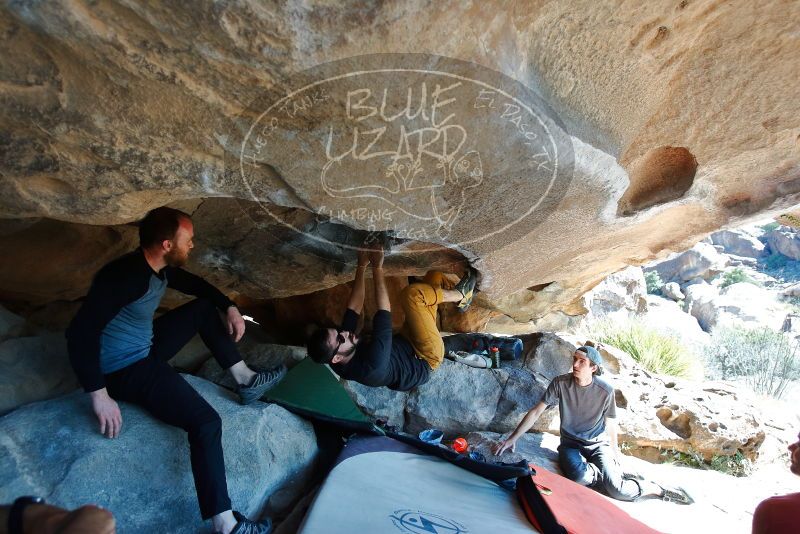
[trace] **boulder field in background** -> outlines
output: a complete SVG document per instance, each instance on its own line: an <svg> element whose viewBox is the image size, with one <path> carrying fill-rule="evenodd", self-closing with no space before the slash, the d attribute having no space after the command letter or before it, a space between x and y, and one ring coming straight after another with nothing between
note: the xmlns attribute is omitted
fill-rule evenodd
<svg viewBox="0 0 800 534"><path fill-rule="evenodd" d="M111 440L100 435L87 397L80 392L58 398L27 405L0 419L0 502L11 502L20 495L45 495L50 502L70 509L93 502L114 512L119 532L149 532L194 533L211 528L200 516L189 459L189 446L184 431L161 423L138 407L122 402L123 427L119 438ZM185 375L186 380L220 413L223 424L223 446L229 491L234 508L251 517L259 517L266 505L270 510L286 506L298 496L305 479L310 476L318 451L315 435L311 424L279 407L259 402L246 406L240 406L234 394L197 377Z"/></svg>

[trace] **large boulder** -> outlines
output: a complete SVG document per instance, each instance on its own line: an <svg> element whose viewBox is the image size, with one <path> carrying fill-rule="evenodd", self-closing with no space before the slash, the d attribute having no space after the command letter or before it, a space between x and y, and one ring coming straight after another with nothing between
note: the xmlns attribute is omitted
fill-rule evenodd
<svg viewBox="0 0 800 534"><path fill-rule="evenodd" d="M788 227L782 226L765 234L765 238L772 252L781 254L793 260L800 260L800 236L792 229Z"/></svg>
<svg viewBox="0 0 800 534"><path fill-rule="evenodd" d="M664 296L674 301L679 301L684 299L685 295L681 291L680 285L675 282L669 282L663 286L661 291Z"/></svg>
<svg viewBox="0 0 800 534"><path fill-rule="evenodd" d="M685 252L676 254L662 261L651 263L645 268L645 272L656 271L663 282L676 282L681 283L698 278L708 280L720 273L728 263L728 259L723 255L712 245L701 241Z"/></svg>
<svg viewBox="0 0 800 534"><path fill-rule="evenodd" d="M122 402L123 427L119 438L111 440L101 437L87 395L74 393L63 397L26 406L0 419L0 480L0 502L10 502L21 494L45 495L51 502L71 509L87 503L96 503L114 512L119 532L152 532L195 533L210 528L200 517L189 459L189 448L184 431L160 422L138 407ZM300 482L309 475L318 451L312 425L275 405L257 402L247 406L240 406L233 394L197 377L185 376L188 381L219 413L223 422L223 445L228 486L234 508L249 516L258 516L267 505L272 509L275 499L285 502L303 490Z"/></svg>
<svg viewBox="0 0 800 534"><path fill-rule="evenodd" d="M723 247L725 254L749 258L759 258L766 254L764 243L757 238L742 230L722 230L717 232L712 233L709 237L711 244L715 245L719 245Z"/></svg>
<svg viewBox="0 0 800 534"><path fill-rule="evenodd" d="M42 228L14 239L19 253L0 267L0 290L27 299L75 298L84 292L93 272L136 233L128 224L156 206L185 201L197 219L197 248L191 266L226 289L255 298L278 298L336 286L352 278L353 252L326 240L371 230L396 231L431 254L387 260L388 273L415 274L449 253L472 262L483 274L482 289L507 316L504 299L557 280L563 290L536 304L522 322L534 321L556 310L570 314L584 291L632 261L644 262L667 249L679 250L735 219L796 204L794 117L800 116L797 51L791 39L761 44L776 35L791 35L798 21L783 2L768 3L756 12L740 2L716 3L711 17L705 3L662 1L640 10L636 2L593 2L578 10L566 3L529 2L519 9L495 9L491 3L336 3L320 13L299 0L253 7L248 3L197 2L174 4L129 1L86 10L62 0L46 2L5 2L0 10L0 70L5 73L0 91L0 217L21 226L42 216ZM396 142L400 132L427 132L464 150L428 161L435 151L424 142ZM444 73L460 80L453 100L432 98L433 87L449 88L438 67L445 62L459 66ZM415 180L441 179L449 194L433 207ZM365 115L346 117L348 86L372 93L358 108ZM454 215L452 232L419 232L419 221L440 221L445 214ZM324 174L340 161L349 181L346 188L328 188ZM405 213L416 198L427 199L434 211ZM280 100L301 84L320 91L292 99ZM408 159L421 166L418 179L396 163ZM721 117L696 130L686 127L711 114ZM384 78L368 68L378 60L390 67ZM520 89L523 106L505 99L509 89ZM424 67L407 76L401 69L413 60ZM435 104L448 124L432 124ZM281 120L267 112L275 104L288 115ZM538 124L547 124L546 136L530 130ZM354 136L361 150L344 151ZM441 132L460 132L463 144ZM65 221L95 227L67 229ZM356 197L352 204L341 199L344 190ZM524 87L536 87L541 99L533 98ZM418 57L433 50L441 57Z"/></svg>
<svg viewBox="0 0 800 534"><path fill-rule="evenodd" d="M74 390L78 387L77 379L73 372L67 355L66 340L62 334L44 333L36 336L13 338L0 342L0 415L25 404L55 397Z"/></svg>
<svg viewBox="0 0 800 534"><path fill-rule="evenodd" d="M648 313L641 318L642 322L652 329L664 334L679 338L695 349L707 346L711 341L710 335L702 329L697 319L692 315L686 312L674 301L655 295L648 295Z"/></svg>
<svg viewBox="0 0 800 534"><path fill-rule="evenodd" d="M641 315L647 311L647 304L646 300L647 290L643 272L641 268L632 266L624 269L607 277L591 290L584 295L584 305L588 312L588 319L593 320L621 320Z"/></svg>
<svg viewBox="0 0 800 534"><path fill-rule="evenodd" d="M708 332L718 327L749 328L767 327L780 332L789 309L786 305L778 301L775 294L763 288L747 282L739 282L728 286L718 291L712 286L697 285L688 287L686 303L687 309L692 316L696 317L701 327Z"/></svg>

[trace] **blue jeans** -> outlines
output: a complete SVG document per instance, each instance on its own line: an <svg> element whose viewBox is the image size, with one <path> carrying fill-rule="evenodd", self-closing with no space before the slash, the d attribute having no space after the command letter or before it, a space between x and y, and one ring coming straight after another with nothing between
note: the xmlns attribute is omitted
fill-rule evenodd
<svg viewBox="0 0 800 534"><path fill-rule="evenodd" d="M559 455L559 464L564 475L571 480L583 485L605 493L612 498L624 501L633 501L641 497L642 491L640 486L636 480L628 478L623 478L621 469L609 444L605 443L590 445L584 445L568 439L562 438L558 451Z"/></svg>

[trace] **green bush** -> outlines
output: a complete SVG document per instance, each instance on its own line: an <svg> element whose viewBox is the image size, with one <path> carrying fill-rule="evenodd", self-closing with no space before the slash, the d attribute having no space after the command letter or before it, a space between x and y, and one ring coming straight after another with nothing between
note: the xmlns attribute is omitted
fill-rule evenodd
<svg viewBox="0 0 800 534"><path fill-rule="evenodd" d="M649 271L644 274L648 294L660 294L662 288L664 284L659 275L657 271Z"/></svg>
<svg viewBox="0 0 800 534"><path fill-rule="evenodd" d="M720 287L723 288L736 283L745 282L761 287L762 284L752 278L740 267L737 267L724 273Z"/></svg>
<svg viewBox="0 0 800 534"><path fill-rule="evenodd" d="M672 449L662 450L660 455L663 462L670 464L684 466L698 469L713 470L737 477L746 477L753 473L753 463L749 460L738 450L733 456L713 456L710 462L706 462L700 454L691 449L687 452L682 452Z"/></svg>
<svg viewBox="0 0 800 534"><path fill-rule="evenodd" d="M741 379L756 392L779 399L793 380L800 379L800 357L797 350L797 344L782 334L766 328L749 330L741 329L722 328L715 331L712 338L715 349L709 353L708 362L710 368L718 378L725 380Z"/></svg>
<svg viewBox="0 0 800 534"><path fill-rule="evenodd" d="M601 342L615 347L629 354L646 369L652 372L686 378L690 376L694 354L681 341L674 337L662 334L638 322L620 323L609 323L595 324L594 336Z"/></svg>
<svg viewBox="0 0 800 534"><path fill-rule="evenodd" d="M774 221L769 223L762 226L761 225L761 229L765 232L769 232L777 229L781 226L778 222L774 222Z"/></svg>
<svg viewBox="0 0 800 534"><path fill-rule="evenodd" d="M766 269L771 270L775 270L780 269L786 266L788 261L787 257L779 253L775 252L768 256L764 261Z"/></svg>

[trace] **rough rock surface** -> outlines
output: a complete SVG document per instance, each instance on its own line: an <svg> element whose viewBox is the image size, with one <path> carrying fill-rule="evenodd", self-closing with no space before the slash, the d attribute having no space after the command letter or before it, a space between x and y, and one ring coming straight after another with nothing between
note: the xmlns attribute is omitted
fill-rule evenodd
<svg viewBox="0 0 800 534"><path fill-rule="evenodd" d="M681 291L680 285L675 282L670 282L665 284L661 291L664 296L674 301L679 301L684 299L685 297Z"/></svg>
<svg viewBox="0 0 800 534"><path fill-rule="evenodd" d="M638 267L628 267L607 277L583 297L584 301L583 305L589 311L587 316L588 320L622 320L638 316L647 311L647 303L646 299L647 289L642 269Z"/></svg>
<svg viewBox="0 0 800 534"><path fill-rule="evenodd" d="M193 533L210 528L200 518L190 466L188 445L184 431L159 422L137 407L122 403L123 429L118 439L108 440L100 435L87 397L80 392L59 398L26 406L0 419L0 502L10 502L19 495L46 495L49 501L71 509L86 503L96 503L114 512L119 532L160 532ZM223 445L228 485L234 508L249 516L259 515L272 494L273 499L286 500L283 490L292 482L307 477L317 454L316 439L311 425L277 406L258 402L248 406L239 405L233 394L199 378L185 377L219 413L223 422Z"/></svg>
<svg viewBox="0 0 800 534"><path fill-rule="evenodd" d="M742 230L722 230L709 235L710 244L722 246L726 254L751 258L761 258L765 253L765 245L757 238Z"/></svg>
<svg viewBox="0 0 800 534"><path fill-rule="evenodd" d="M748 282L739 282L718 290L715 286L699 284L686 288L686 308L691 315L696 317L701 327L707 332L720 327L741 327L750 328L767 327L780 332L789 309L786 305L778 301L775 294Z"/></svg>
<svg viewBox="0 0 800 534"><path fill-rule="evenodd" d="M698 278L708 280L722 272L728 261L727 257L723 255L712 245L700 242L688 250L663 261L650 264L644 270L648 272L653 271L658 273L662 281L681 283Z"/></svg>
<svg viewBox="0 0 800 534"><path fill-rule="evenodd" d="M648 295L648 313L642 317L642 321L650 327L662 333L680 338L696 348L704 347L709 344L711 340L710 335L703 330L695 317L684 311L676 302L654 295Z"/></svg>
<svg viewBox="0 0 800 534"><path fill-rule="evenodd" d="M77 379L72 370L67 356L66 341L63 334L43 333L38 335L7 339L0 342L0 415L25 404L55 397L74 390L78 387Z"/></svg>
<svg viewBox="0 0 800 534"><path fill-rule="evenodd" d="M787 227L781 227L770 232L766 233L765 237L771 251L775 253L779 253L793 260L800 260L800 238L794 230Z"/></svg>
<svg viewBox="0 0 800 534"><path fill-rule="evenodd" d="M127 224L156 206L187 199L199 206L198 222L234 218L240 224L222 225L196 260L201 272L216 272L224 287L258 298L294 295L340 284L353 272L348 253L286 235L278 222L249 218L250 205L232 213L228 204L210 197L255 198L314 235L370 227L369 219L349 220L343 229L318 225L315 216L332 200L319 189L294 188L306 158L266 160L263 187L249 188L238 176L236 139L259 114L248 107L268 88L283 89L294 73L312 66L365 53L415 52L467 59L537 89L571 135L574 174L557 209L533 228L463 245L459 251L478 266L495 309L526 323L558 310L573 315L581 294L626 264L642 263L667 250L680 250L717 228L766 210L776 211L798 203L797 118L800 114L796 45L791 36L800 16L790 3L775 0L753 10L744 4L660 1L645 6L633 0L564 4L553 2L354 4L336 8L324 2L291 2L266 6L204 2L176 6L136 2L97 4L66 2L4 3L0 17L0 92L5 103L0 112L0 216L10 219L39 217L101 225ZM430 240L446 247L485 230L480 225L529 208L530 198L500 188L479 191L464 212L464 234ZM5 289L23 300L85 291L92 268L48 279L48 288L36 287L40 271ZM491 137L480 148L484 156L502 153L521 170L527 162L509 147L507 137ZM418 275L432 259L406 260L391 268ZM53 255L46 248L29 256L40 266ZM525 289L558 281L549 294ZM385 169L365 167L363 176L383 176ZM488 160L482 167L487 178L493 171ZM81 245L69 249L82 258ZM287 247L298 260L287 260Z"/></svg>

